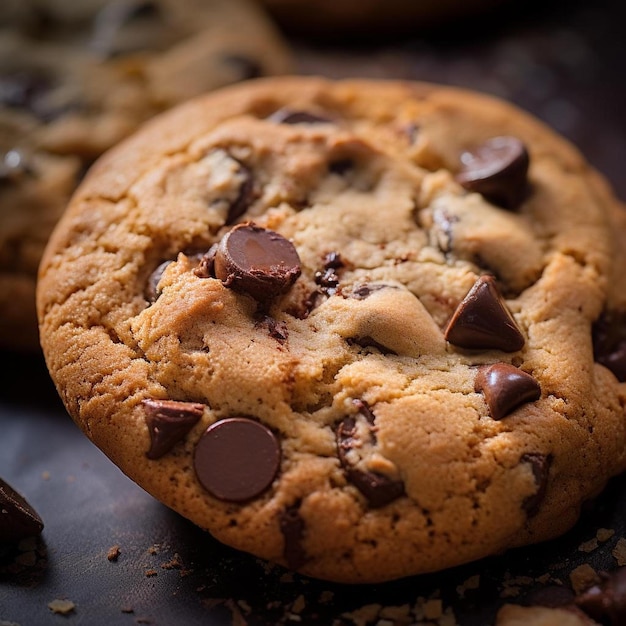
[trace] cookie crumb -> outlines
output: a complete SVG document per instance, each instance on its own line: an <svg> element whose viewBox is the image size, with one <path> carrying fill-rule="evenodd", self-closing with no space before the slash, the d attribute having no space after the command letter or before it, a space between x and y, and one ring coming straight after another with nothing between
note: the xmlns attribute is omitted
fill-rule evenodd
<svg viewBox="0 0 626 626"><path fill-rule="evenodd" d="M67 615L73 612L76 608L75 603L70 600L64 599L56 599L48 603L48 607L52 612L56 614Z"/></svg>
<svg viewBox="0 0 626 626"><path fill-rule="evenodd" d="M108 561L113 562L117 561L120 555L121 551L119 546L117 545L113 545L115 546L110 547L107 553L107 557Z"/></svg>
<svg viewBox="0 0 626 626"><path fill-rule="evenodd" d="M585 542L584 542L578 546L578 551L588 553L593 552L593 551L598 548L599 544L597 537L590 540Z"/></svg>
<svg viewBox="0 0 626 626"><path fill-rule="evenodd" d="M132 607L128 606L122 606L120 610L121 610L121 612L126 614L130 614L134 613L134 609Z"/></svg>
<svg viewBox="0 0 626 626"><path fill-rule="evenodd" d="M49 471L43 471L41 475L42 479L46 481L50 479L51 475Z"/></svg>
<svg viewBox="0 0 626 626"><path fill-rule="evenodd" d="M145 571L145 576L148 577L153 577L157 576L158 572L154 569L150 569Z"/></svg>
<svg viewBox="0 0 626 626"><path fill-rule="evenodd" d="M480 584L480 576L481 575L477 574L472 576L467 579L460 585L456 587L456 591L459 598L464 598L467 591L471 590L475 590L479 588Z"/></svg>
<svg viewBox="0 0 626 626"><path fill-rule="evenodd" d="M599 542L603 543L609 540L615 534L615 530L613 529L600 528L595 535Z"/></svg>
<svg viewBox="0 0 626 626"><path fill-rule="evenodd" d="M575 568L570 574L570 580L572 588L577 595L579 594L593 585L600 583L600 578L595 569L588 564L584 564Z"/></svg>
<svg viewBox="0 0 626 626"><path fill-rule="evenodd" d="M617 542L612 552L612 554L617 561L619 566L626 566L626 538L620 538Z"/></svg>
<svg viewBox="0 0 626 626"><path fill-rule="evenodd" d="M161 568L166 570L177 569L182 569L183 565L178 554L176 552L173 557L167 562L161 564Z"/></svg>

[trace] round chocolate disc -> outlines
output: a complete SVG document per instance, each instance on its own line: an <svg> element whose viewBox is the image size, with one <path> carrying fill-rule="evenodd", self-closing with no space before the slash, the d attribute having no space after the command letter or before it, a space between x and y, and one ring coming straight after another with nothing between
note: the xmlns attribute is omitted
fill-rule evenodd
<svg viewBox="0 0 626 626"><path fill-rule="evenodd" d="M253 419L241 417L223 419L214 423L207 429L197 444L194 455L194 463L196 474L205 489L218 499L233 502L243 502L258 496L266 490L274 479L279 469L281 457L280 443L270 429Z"/></svg>
<svg viewBox="0 0 626 626"><path fill-rule="evenodd" d="M289 290L301 272L300 259L295 248L291 242L278 233L262 228L250 223L246 223L236 226L226 234L219 244L215 255L214 264L215 276L223 281L225 285L233 289L247 294L260 301L267 300Z"/></svg>

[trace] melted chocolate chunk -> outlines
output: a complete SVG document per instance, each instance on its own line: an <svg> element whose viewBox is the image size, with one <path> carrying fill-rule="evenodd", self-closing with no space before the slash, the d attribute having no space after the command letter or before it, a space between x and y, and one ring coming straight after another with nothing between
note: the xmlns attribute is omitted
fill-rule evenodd
<svg viewBox="0 0 626 626"><path fill-rule="evenodd" d="M404 485L402 481L393 479L385 475L370 471L365 471L352 466L349 456L351 451L362 448L364 443L359 436L357 425L357 417L350 416L345 418L338 426L336 431L338 456L348 479L366 498L371 506L375 508L381 507L404 495ZM358 401L357 407L361 416L365 419L368 426L370 443L375 443L374 424L375 416L366 403Z"/></svg>
<svg viewBox="0 0 626 626"><path fill-rule="evenodd" d="M31 505L27 502L25 498L17 492L6 482L0 479L0 543L13 542L32 536L40 534L44 526L42 519Z"/></svg>
<svg viewBox="0 0 626 626"><path fill-rule="evenodd" d="M303 541L305 529L304 521L299 513L299 503L286 508L282 513L279 521L280 529L284 539L284 544L283 553L288 566L292 569L297 569L305 563L306 559L306 553L303 547Z"/></svg>
<svg viewBox="0 0 626 626"><path fill-rule="evenodd" d="M537 453L527 453L522 456L520 461L524 463L530 463L537 487L535 494L527 497L522 506L529 516L531 516L537 513L540 505L544 498L547 488L549 470L551 465L552 457Z"/></svg>
<svg viewBox="0 0 626 626"><path fill-rule="evenodd" d="M259 323L267 326L270 336L282 344L286 342L289 335L287 326L285 322L280 322L268 315L264 315Z"/></svg>
<svg viewBox="0 0 626 626"><path fill-rule="evenodd" d="M471 349L497 349L507 352L514 352L519 350L524 346L525 340L513 317L507 308L497 288L495 280L492 276L485 275L480 277L457 308L446 328L444 334L447 341L462 348Z"/></svg>
<svg viewBox="0 0 626 626"><path fill-rule="evenodd" d="M262 66L255 60L249 57L243 56L239 54L227 54L222 57L222 62L234 68L240 81L247 80L260 77L264 74Z"/></svg>
<svg viewBox="0 0 626 626"><path fill-rule="evenodd" d="M475 381L475 391L483 393L491 416L494 420L499 420L505 417L521 405L528 402L533 402L539 399L541 395L541 390L539 384L533 377L512 365L504 363L499 363L479 368Z"/></svg>
<svg viewBox="0 0 626 626"><path fill-rule="evenodd" d="M229 207L225 223L228 225L233 224L238 218L242 216L249 207L254 197L254 183L251 170L239 161L237 161L240 167L239 173L244 176L244 180L240 187L239 193L236 199Z"/></svg>
<svg viewBox="0 0 626 626"><path fill-rule="evenodd" d="M129 24L142 20L156 20L161 18L161 12L158 3L153 0L120 0L108 3L99 11L94 20L94 28L90 44L91 49L102 58L112 58L124 53L129 52L128 47L120 43L119 34ZM134 50L140 49L144 46L137 46Z"/></svg>
<svg viewBox="0 0 626 626"><path fill-rule="evenodd" d="M251 223L237 225L223 237L217 248L214 261L215 275L228 287L251 296L262 303L288 291L300 275L301 271L300 259L292 243L276 232L261 228Z"/></svg>
<svg viewBox="0 0 626 626"><path fill-rule="evenodd" d="M0 104L10 108L17 108L26 110L39 117L45 116L42 101L43 97L53 88L51 77L41 70L33 68L28 70L18 70L0 75Z"/></svg>
<svg viewBox="0 0 626 626"><path fill-rule="evenodd" d="M575 599L575 604L596 621L607 626L623 626L626 622L626 567L622 567L609 574L605 572L600 572L601 582L593 586L584 592Z"/></svg>
<svg viewBox="0 0 626 626"><path fill-rule="evenodd" d="M142 403L145 413L145 419L149 430L151 442L150 450L146 453L147 458L154 460L161 457L171 450L174 445L183 439L200 419L204 411L204 405L200 403L153 399L145 399Z"/></svg>
<svg viewBox="0 0 626 626"><path fill-rule="evenodd" d="M330 252L325 256L323 270L315 272L314 280L320 287L322 292L328 295L333 295L336 291L339 284L339 277L337 274L336 270L343 268L345 265L339 253L335 252Z"/></svg>
<svg viewBox="0 0 626 626"><path fill-rule="evenodd" d="M236 417L223 419L211 425L199 440L194 453L194 465L197 477L205 489L218 499L231 502L244 502L260 495L271 485L279 470L281 459L280 443L270 429L257 421L244 417Z"/></svg>
<svg viewBox="0 0 626 626"><path fill-rule="evenodd" d="M304 111L294 111L287 109L280 109L267 118L271 122L283 124L300 124L304 123L308 124L329 123L333 123L330 119Z"/></svg>
<svg viewBox="0 0 626 626"><path fill-rule="evenodd" d="M161 292L158 288L158 284L167 266L173 261L167 260L158 265L156 269L152 272L148 278L144 292L145 298L151 303L155 302L158 298Z"/></svg>
<svg viewBox="0 0 626 626"><path fill-rule="evenodd" d="M592 330L594 357L595 361L607 367L616 377L621 382L626 382L626 313L620 312L607 312L603 313L594 325Z"/></svg>
<svg viewBox="0 0 626 626"><path fill-rule="evenodd" d="M524 144L518 138L507 136L491 138L474 150L465 152L461 156L462 168L455 179L467 190L480 193L489 201L508 209L516 209L524 199L527 188L527 177L529 165L529 154Z"/></svg>

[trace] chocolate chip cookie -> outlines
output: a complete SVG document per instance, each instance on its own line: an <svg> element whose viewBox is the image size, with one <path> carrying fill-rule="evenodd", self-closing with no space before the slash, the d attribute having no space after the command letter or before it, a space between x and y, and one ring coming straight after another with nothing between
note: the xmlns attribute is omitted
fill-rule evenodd
<svg viewBox="0 0 626 626"><path fill-rule="evenodd" d="M199 93L253 77L292 72L292 54L269 18L255 4L242 0L56 0L8 2L0 11L0 202L3 208L0 218L0 347L19 349L38 349L35 297L36 272L46 240L85 170L101 153L126 136L152 115Z"/></svg>
<svg viewBox="0 0 626 626"><path fill-rule="evenodd" d="M48 368L69 413L92 441L145 490L225 543L310 576L342 582L376 582L445 568L560 535L577 521L581 505L626 467L625 384L594 352L594 329L610 304L611 279L620 272L611 225L617 202L603 179L568 142L513 105L477 93L423 83L284 77L264 79L222 89L165 112L97 161L78 190L48 244L40 269L37 299L41 338Z"/></svg>

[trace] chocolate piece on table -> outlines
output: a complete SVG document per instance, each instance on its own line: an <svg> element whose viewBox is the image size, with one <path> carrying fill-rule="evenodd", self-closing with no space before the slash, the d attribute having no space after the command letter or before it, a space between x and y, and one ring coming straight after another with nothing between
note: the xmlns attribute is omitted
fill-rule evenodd
<svg viewBox="0 0 626 626"><path fill-rule="evenodd" d="M598 585L593 586L575 598L575 604L595 620L610 626L623 626L626 622L626 567L622 567L610 573L600 572L602 580Z"/></svg>
<svg viewBox="0 0 626 626"><path fill-rule="evenodd" d="M260 495L271 485L279 470L281 459L280 443L270 429L257 421L246 417L234 417L217 421L208 428L198 442L194 454L194 465L197 477L205 489L218 499L233 502L244 502Z"/></svg>
<svg viewBox="0 0 626 626"><path fill-rule="evenodd" d="M525 340L520 330L505 303L497 288L495 280L492 276L485 275L478 278L474 285L457 308L444 331L445 339L456 346L468 349L496 349L508 352L514 352L519 350L524 346Z"/></svg>
<svg viewBox="0 0 626 626"><path fill-rule="evenodd" d="M529 163L529 155L524 143L515 137L505 136L491 138L473 150L464 152L461 156L462 168L455 178L467 190L480 193L489 201L508 209L515 209L523 201L527 186L527 178Z"/></svg>
<svg viewBox="0 0 626 626"><path fill-rule="evenodd" d="M38 535L42 532L44 525L42 519L32 506L27 502L25 498L16 491L6 482L0 479L0 543L11 542L15 542L30 536Z"/></svg>
<svg viewBox="0 0 626 626"><path fill-rule="evenodd" d="M261 228L251 223L245 223L236 226L223 237L218 246L214 260L215 275L228 287L251 296L259 301L266 301L289 290L301 273L300 259L293 244L281 235L273 231Z"/></svg>
<svg viewBox="0 0 626 626"><path fill-rule="evenodd" d="M475 380L475 391L483 393L491 416L494 420L499 420L505 417L522 404L538 400L542 394L539 384L532 376L512 365L505 363L497 363L492 365L480 367Z"/></svg>
<svg viewBox="0 0 626 626"><path fill-rule="evenodd" d="M523 503L523 507L527 514L531 516L537 513L540 505L544 498L547 489L548 475L552 460L550 456L538 453L527 453L522 456L520 461L526 463L530 463L537 487L536 493L528 497Z"/></svg>
<svg viewBox="0 0 626 626"><path fill-rule="evenodd" d="M159 458L171 450L173 446L185 437L202 416L205 406L200 403L153 399L147 399L142 402L145 412L145 418L151 438L151 446L146 455L150 460Z"/></svg>

